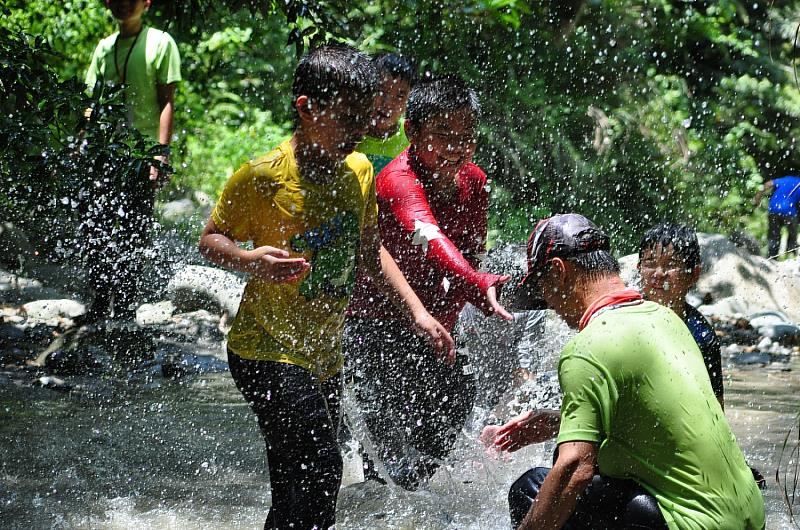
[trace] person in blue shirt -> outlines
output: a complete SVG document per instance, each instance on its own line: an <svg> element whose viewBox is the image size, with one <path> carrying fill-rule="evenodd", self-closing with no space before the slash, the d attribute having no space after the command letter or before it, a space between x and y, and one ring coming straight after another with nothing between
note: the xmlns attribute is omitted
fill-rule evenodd
<svg viewBox="0 0 800 530"><path fill-rule="evenodd" d="M800 257L800 250L797 243L798 227L798 206L800 202L800 176L786 176L767 181L753 199L756 206L760 205L763 194L767 193L771 194L768 207L768 257L773 258L779 254L782 228L786 226L788 233L787 253L793 251Z"/></svg>

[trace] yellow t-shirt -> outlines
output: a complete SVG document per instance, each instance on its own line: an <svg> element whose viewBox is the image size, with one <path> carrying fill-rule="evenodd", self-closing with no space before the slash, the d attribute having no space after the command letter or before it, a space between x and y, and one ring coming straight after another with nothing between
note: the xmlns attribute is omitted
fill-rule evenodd
<svg viewBox="0 0 800 530"><path fill-rule="evenodd" d="M347 157L331 183L318 185L301 177L290 142L286 140L275 150L242 166L229 180L212 214L212 218L220 230L238 241L252 241L256 247L268 245L287 250L293 257L302 256L310 262L312 268L297 281L289 283L270 283L255 277L249 278L238 313L228 337L228 347L242 358L290 363L304 368L324 379L337 373L342 368L341 338L344 315L355 280L355 272L364 226L377 226L377 209L373 168L363 154L354 153Z"/></svg>

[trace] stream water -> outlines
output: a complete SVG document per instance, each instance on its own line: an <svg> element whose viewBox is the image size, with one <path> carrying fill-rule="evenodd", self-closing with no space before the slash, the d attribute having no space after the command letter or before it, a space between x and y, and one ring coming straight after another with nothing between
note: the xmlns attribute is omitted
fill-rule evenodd
<svg viewBox="0 0 800 530"><path fill-rule="evenodd" d="M144 373L127 380L107 378L69 381L80 386L67 393L16 384L8 374L0 375L0 528L156 529L261 528L270 498L263 445L255 420L226 372L215 372L172 381ZM528 467L548 462L552 444L527 448L506 461L488 458L475 440L475 433L464 434L453 456L453 463L436 474L427 490L411 493L374 483L352 483L342 489L337 520L341 529L508 529L506 496L510 483ZM793 529L775 481L775 471L784 437L796 420L800 390L800 360L795 355L789 372L762 368L726 370L727 415L751 465L760 468L770 483L765 494L769 529ZM352 465L344 480L352 482Z"/></svg>

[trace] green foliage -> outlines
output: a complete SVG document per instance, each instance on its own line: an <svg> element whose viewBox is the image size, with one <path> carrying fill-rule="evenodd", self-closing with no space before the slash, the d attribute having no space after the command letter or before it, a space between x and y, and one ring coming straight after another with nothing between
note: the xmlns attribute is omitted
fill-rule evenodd
<svg viewBox="0 0 800 530"><path fill-rule="evenodd" d="M368 51L396 50L415 59L421 70L461 73L479 90L485 113L477 161L490 174L496 204L491 222L495 234L506 239L522 239L536 216L573 209L592 217L617 235L615 243L621 252L632 250L644 228L662 219L692 223L701 229L724 231L744 228L763 236L765 225L763 212L753 212L749 199L764 179L795 172L800 158L795 140L800 122L800 98L794 65L794 42L800 9L797 1L773 4L663 0L571 0L535 2L520 0L424 0L400 3L381 0L371 2L240 0L224 3L207 0L157 0L149 16L152 24L170 31L179 42L184 79L178 92L176 122L178 174L168 193L181 194L199 188L215 196L231 171L247 159L270 149L289 132L291 75L299 48L330 39L344 39ZM73 0L60 3L7 1L9 15L0 25L24 29L40 35L62 53L46 59L63 77L83 72L96 42L114 28L99 0Z"/></svg>
<svg viewBox="0 0 800 530"><path fill-rule="evenodd" d="M83 83L73 77L62 82L47 62L54 55L42 37L32 39L0 27L0 92L5 95L0 101L0 144L5 146L0 152L0 202L3 206L4 219L22 227L42 250L51 250L72 240L80 217L81 196L101 178L118 184L127 178L147 178L154 155L162 154L162 148L154 146L134 130L125 125L125 112L119 91L97 88L95 98L87 97ZM92 110L90 118L84 118L84 108ZM168 167L159 164L161 171L169 171Z"/></svg>
<svg viewBox="0 0 800 530"><path fill-rule="evenodd" d="M251 111L240 126L227 125L219 121L210 121L203 127L197 129L196 133L186 137L185 145L185 170L179 173L174 183L179 189L200 190L215 198L221 190L230 175L243 163L268 152L288 136L286 128L274 124L268 111Z"/></svg>

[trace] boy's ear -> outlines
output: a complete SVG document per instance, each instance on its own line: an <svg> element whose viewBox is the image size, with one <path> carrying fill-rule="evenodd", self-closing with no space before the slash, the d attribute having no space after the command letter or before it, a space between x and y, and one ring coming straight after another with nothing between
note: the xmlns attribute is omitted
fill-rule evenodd
<svg viewBox="0 0 800 530"><path fill-rule="evenodd" d="M552 259L551 264L551 270L555 273L554 275L558 280L561 287L566 284L568 273L568 267L566 263L562 258L557 257Z"/></svg>
<svg viewBox="0 0 800 530"><path fill-rule="evenodd" d="M696 284L699 279L702 272L702 268L699 264L692 269L690 279L691 283L689 284L692 285Z"/></svg>
<svg viewBox="0 0 800 530"><path fill-rule="evenodd" d="M295 103L295 107L299 115L302 120L309 121L313 120L313 116L311 110L311 105L308 96L301 95L297 97Z"/></svg>
<svg viewBox="0 0 800 530"><path fill-rule="evenodd" d="M413 123L406 119L404 122L404 131L408 139L411 140L413 136L415 136L417 129L414 125Z"/></svg>

